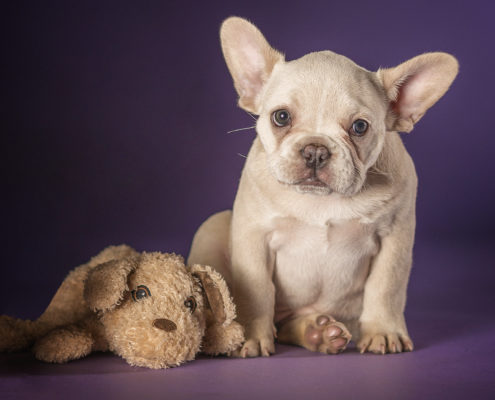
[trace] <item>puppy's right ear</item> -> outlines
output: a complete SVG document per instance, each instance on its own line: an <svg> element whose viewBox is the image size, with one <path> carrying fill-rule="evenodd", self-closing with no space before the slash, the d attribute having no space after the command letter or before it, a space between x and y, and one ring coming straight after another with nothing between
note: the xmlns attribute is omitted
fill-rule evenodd
<svg viewBox="0 0 495 400"><path fill-rule="evenodd" d="M274 66L279 62L284 61L284 56L270 46L260 31L252 24L246 20L238 17L230 17L224 21L221 27L220 34L222 49L227 65L234 81L234 85L239 95L239 106L247 111L255 114L259 114L258 109L259 105L258 98L261 91L264 85L270 76Z"/></svg>
<svg viewBox="0 0 495 400"><path fill-rule="evenodd" d="M92 269L88 274L84 287L84 298L90 309L96 312L105 312L110 310L117 306L123 298L124 292L129 289L127 284L127 280L130 273L134 271L138 266L140 257L138 256L121 259L115 259L101 264Z"/></svg>

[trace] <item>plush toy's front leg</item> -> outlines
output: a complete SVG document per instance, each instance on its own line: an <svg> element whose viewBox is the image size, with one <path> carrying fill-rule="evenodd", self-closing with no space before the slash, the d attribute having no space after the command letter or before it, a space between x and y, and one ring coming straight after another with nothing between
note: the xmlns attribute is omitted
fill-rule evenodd
<svg viewBox="0 0 495 400"><path fill-rule="evenodd" d="M84 357L94 351L104 351L108 349L108 345L106 341L103 337L102 326L95 318L91 318L79 324L73 324L58 328L48 333L48 334L36 341L33 350L36 358L43 361L55 363L64 363L68 361Z"/></svg>
<svg viewBox="0 0 495 400"><path fill-rule="evenodd" d="M414 238L414 214L393 226L391 233L382 238L380 251L373 261L368 279L365 286L362 314L360 318L360 338L357 344L358 349L362 352L368 351L379 354L394 353L413 350L413 344L408 333L403 313L405 307L407 286L412 262L412 249Z"/></svg>

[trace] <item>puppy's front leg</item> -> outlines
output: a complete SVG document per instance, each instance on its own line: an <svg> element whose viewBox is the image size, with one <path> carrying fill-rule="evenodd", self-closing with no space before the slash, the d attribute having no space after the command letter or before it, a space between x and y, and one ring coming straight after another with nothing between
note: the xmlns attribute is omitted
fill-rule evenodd
<svg viewBox="0 0 495 400"><path fill-rule="evenodd" d="M381 248L371 265L371 270L365 286L363 309L360 319L360 337L357 346L361 353L368 351L379 354L392 353L413 350L413 344L408 334L403 312L405 307L407 286L412 262L412 249L414 238L414 228L415 224L414 215L410 215L404 220L394 224L390 233L381 239Z"/></svg>
<svg viewBox="0 0 495 400"><path fill-rule="evenodd" d="M233 293L238 311L238 320L245 328L246 343L233 355L243 357L268 356L275 351L274 342L274 327L273 323L275 300L275 288L272 280L274 260L268 249L265 232L238 224L234 220L231 248L231 256L233 284Z"/></svg>

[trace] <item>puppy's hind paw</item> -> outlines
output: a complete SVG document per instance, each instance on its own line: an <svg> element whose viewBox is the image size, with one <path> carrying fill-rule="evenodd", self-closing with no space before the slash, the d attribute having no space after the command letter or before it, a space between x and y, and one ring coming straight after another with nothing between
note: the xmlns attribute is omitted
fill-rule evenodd
<svg viewBox="0 0 495 400"><path fill-rule="evenodd" d="M310 323L307 327L304 334L303 345L310 350L328 354L337 354L344 351L351 338L351 335L344 324L336 321L332 317L325 315L318 315L314 321L314 323Z"/></svg>

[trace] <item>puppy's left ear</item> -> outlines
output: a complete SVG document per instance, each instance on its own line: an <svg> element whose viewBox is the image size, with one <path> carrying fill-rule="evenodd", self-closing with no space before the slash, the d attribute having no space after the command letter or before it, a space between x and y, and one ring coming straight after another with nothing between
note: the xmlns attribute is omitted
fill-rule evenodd
<svg viewBox="0 0 495 400"><path fill-rule="evenodd" d="M226 282L221 275L210 267L196 264L191 267L191 274L200 280L203 291L206 301L206 306L211 309L215 324L226 326L230 325L236 316L235 306L229 292Z"/></svg>
<svg viewBox="0 0 495 400"><path fill-rule="evenodd" d="M387 120L387 129L402 132L410 132L417 121L423 116L425 112L443 96L450 86L458 72L458 62L454 57L446 53L437 52L433 53L427 53L413 58L394 68L378 70L377 75L383 86L390 102L390 111Z"/></svg>

